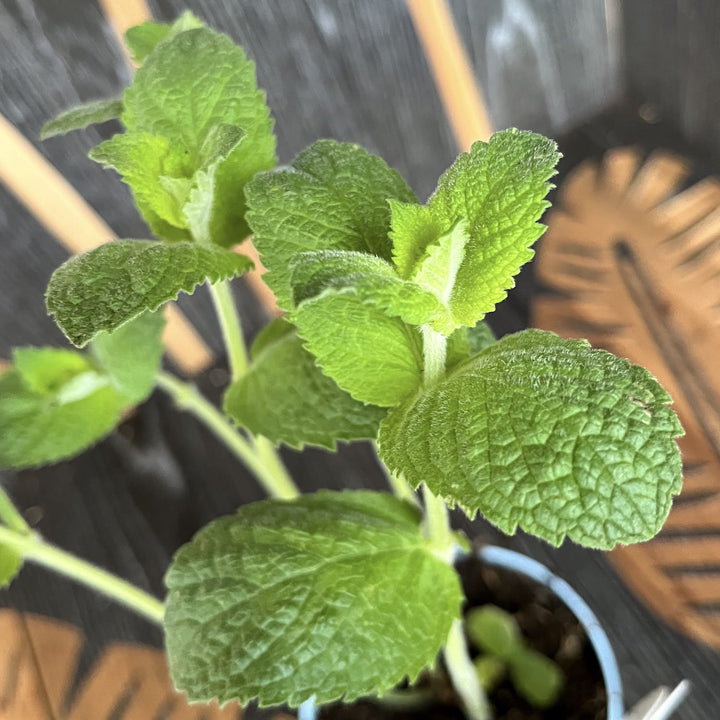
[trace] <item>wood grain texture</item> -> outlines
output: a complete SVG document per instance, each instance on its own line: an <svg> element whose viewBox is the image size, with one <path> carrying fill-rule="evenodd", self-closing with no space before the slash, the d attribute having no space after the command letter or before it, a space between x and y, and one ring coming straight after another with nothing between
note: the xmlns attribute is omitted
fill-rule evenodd
<svg viewBox="0 0 720 720"><path fill-rule="evenodd" d="M259 65L261 86L267 87L279 134L281 160L285 162L310 141L325 136L361 142L386 156L424 198L455 155L454 143L403 0L322 0L250 2L246 0L153 0L153 13L166 20L188 6L245 45ZM162 395L156 395L112 437L79 459L36 471L3 474L1 480L36 527L51 540L159 594L170 554L203 524L263 495L257 485L192 418L176 412ZM70 104L121 89L127 73L113 35L96 5L86 0L8 0L0 6L0 60L3 76L0 110L32 139L46 117ZM601 555L569 546L557 551L521 535L509 543L533 555L569 580L589 601L607 627L619 658L629 704L661 682L670 684L687 675L695 684L693 695L677 717L682 720L713 717L720 703L716 681L717 656L660 624L630 593ZM64 257L62 251L7 193L0 189L0 349L25 342L56 342L58 333L44 315L41 295L50 273ZM83 628L87 638L80 671L89 669L108 642L138 640L160 646L161 636L144 621L79 587L38 568L27 567L10 590L0 593L1 604L65 620ZM48 142L41 149L119 234L136 235L144 230L120 181L85 159L86 150L110 132L110 126ZM301 488L385 487L369 448L360 445L343 448L337 457L320 451L283 453ZM492 317L493 327L501 334L525 326L533 284L527 271L507 302ZM215 350L221 345L209 302L203 295L182 306ZM236 287L249 336L265 321L241 282ZM495 3L453 3L462 32L470 32L467 16L494 12ZM199 378L202 389L217 401L226 370L218 366ZM457 525L497 540L489 527L456 516ZM616 118L604 129L603 141L618 134ZM517 82L515 92L526 93L526 86ZM523 98L518 107L532 108ZM588 38L598 39L591 27Z"/></svg>
<svg viewBox="0 0 720 720"><path fill-rule="evenodd" d="M68 624L29 614L0 609L0 636L4 639L0 649L0 688L0 720L238 720L243 715L237 705L231 704L220 710L216 704L189 706L185 698L174 691L169 677L166 658L162 651L137 644L113 643L106 648L86 677L76 677L75 673L83 644L82 630Z"/></svg>
<svg viewBox="0 0 720 720"><path fill-rule="evenodd" d="M695 0L689 3L682 0L637 0L622 4L622 21L624 28L624 50L628 90L638 104L647 103L651 105L653 114L675 126L687 141L701 144L720 159L720 74L718 62L719 55L717 39L720 33L720 5L712 0Z"/></svg>
<svg viewBox="0 0 720 720"><path fill-rule="evenodd" d="M474 65L494 126L499 129L512 126L558 135L579 124L610 103L622 92L623 82L620 67L621 38L612 0L484 0L449 0Z"/></svg>

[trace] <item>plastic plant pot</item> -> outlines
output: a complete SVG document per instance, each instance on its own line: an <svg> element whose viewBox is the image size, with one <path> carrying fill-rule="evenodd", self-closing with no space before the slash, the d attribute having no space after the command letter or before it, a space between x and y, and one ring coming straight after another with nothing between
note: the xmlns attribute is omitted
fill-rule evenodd
<svg viewBox="0 0 720 720"><path fill-rule="evenodd" d="M607 635L596 616L580 595L564 580L553 573L541 563L521 553L497 546L487 545L478 549L475 554L480 561L488 565L505 569L526 577L549 589L571 610L583 628L597 656L606 689L607 703L606 720L623 720L627 717L624 708L622 684L618 664ZM689 689L688 681L683 681L673 692L657 698L660 702L648 707L649 714L640 715L641 720L666 720L684 699ZM318 710L313 697L298 707L298 720L318 720Z"/></svg>

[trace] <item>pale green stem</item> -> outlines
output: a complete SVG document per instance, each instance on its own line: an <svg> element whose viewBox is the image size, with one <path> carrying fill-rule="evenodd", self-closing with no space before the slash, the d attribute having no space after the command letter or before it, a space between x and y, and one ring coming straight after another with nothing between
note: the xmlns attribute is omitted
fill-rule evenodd
<svg viewBox="0 0 720 720"><path fill-rule="evenodd" d="M473 720L490 720L492 713L486 694L480 683L473 663L469 654L461 620L457 619L453 622L444 650L445 662L454 687L462 699L467 715Z"/></svg>
<svg viewBox="0 0 720 720"><path fill-rule="evenodd" d="M417 506L419 504L417 496L414 490L405 479L392 473L379 457L378 447L376 442L372 442L372 446L375 453L376 459L384 475L393 494L399 498L407 501Z"/></svg>
<svg viewBox="0 0 720 720"><path fill-rule="evenodd" d="M29 533L31 529L2 487L0 487L0 520L11 530L25 534Z"/></svg>
<svg viewBox="0 0 720 720"><path fill-rule="evenodd" d="M489 704L476 672L468 651L461 619L453 622L444 650L446 666L454 687L462 699L467 715L472 720L488 720L492 717ZM423 484L423 495L425 506L424 530L427 537L431 540L442 557L451 563L452 559L454 541L447 507L444 501L433 494L426 484ZM423 326L424 384L427 389L441 381L445 374L447 339L427 326Z"/></svg>
<svg viewBox="0 0 720 720"><path fill-rule="evenodd" d="M284 467L278 460L276 465L267 461L254 445L240 434L217 408L213 405L192 385L184 382L165 372L160 372L157 377L157 384L174 399L179 407L191 413L215 434L245 465L255 476L269 495L276 498L291 499L297 497L299 493Z"/></svg>
<svg viewBox="0 0 720 720"><path fill-rule="evenodd" d="M237 381L245 375L249 367L249 355L245 344L240 317L237 311L228 282L222 282L211 286L211 290L219 322L223 333L224 341L230 364L232 380ZM271 481L264 480L254 471L270 495L281 498L290 499L298 496L299 492L277 451L270 441L263 437L254 437L248 433L250 437L249 447L254 450L258 460L265 466L263 475Z"/></svg>
<svg viewBox="0 0 720 720"><path fill-rule="evenodd" d="M229 364L233 381L238 380L247 372L248 364L248 355L243 336L242 327L236 310L229 283L228 281L223 281L210 286L210 291L221 328L228 357Z"/></svg>
<svg viewBox="0 0 720 720"><path fill-rule="evenodd" d="M38 535L19 532L0 526L0 545L15 551L26 560L42 565L59 574L70 578L101 593L161 626L164 615L164 604L153 596L120 578L59 548L45 542Z"/></svg>

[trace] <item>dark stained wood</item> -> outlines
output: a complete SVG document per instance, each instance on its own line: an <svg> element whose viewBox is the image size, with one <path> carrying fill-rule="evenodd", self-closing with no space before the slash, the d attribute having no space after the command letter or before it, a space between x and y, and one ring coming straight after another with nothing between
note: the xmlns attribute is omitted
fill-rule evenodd
<svg viewBox="0 0 720 720"><path fill-rule="evenodd" d="M325 136L358 141L383 154L425 197L455 153L435 89L401 0L270 2L218 0L156 0L151 7L160 18L169 19L188 6L244 44L255 60L277 122L280 158L285 162L310 141ZM1 474L3 483L46 537L160 595L163 575L172 552L206 521L262 496L259 487L191 417L176 413L164 396L157 394L117 433L81 458L39 471ZM119 92L127 76L115 40L95 4L84 0L8 0L0 6L0 111L33 140L46 117L76 101ZM663 626L629 593L602 555L570 546L555 550L521 535L507 543L537 557L569 580L589 601L607 627L619 658L629 702L658 685L690 677L697 687L678 719L713 718L720 703L715 681L718 656ZM515 100L496 121L557 129L578 120L607 102L619 87L613 59L603 61L599 4L566 1L541 47L554 47L563 60L560 86L573 89L564 100L570 112L557 117L526 81L507 86ZM57 341L58 333L44 316L41 297L48 276L65 255L13 199L0 187L0 356L12 345ZM0 594L1 604L80 624L89 638L81 666L87 670L106 643L120 638L160 645L161 635L141 619L45 570L28 567L10 590ZM122 236L146 235L120 181L85 158L88 148L112 131L110 126L37 145ZM302 488L383 487L383 479L368 448L354 445L334 456L320 451L284 454ZM482 30L500 11L499 2L469 3L452 3L480 70L484 68ZM577 160L591 149L626 142L616 117L591 125L563 147ZM490 320L500 334L526 325L533 278L526 272L512 298ZM182 306L214 348L221 346L208 301L194 298ZM250 335L264 320L240 283L237 291ZM214 369L201 378L202 387L217 398L221 373ZM457 517L459 526L498 539L487 526ZM515 73L514 45L502 62ZM573 66L584 69L580 79L571 79ZM551 17L551 3L534 4ZM526 52L523 63L535 62Z"/></svg>
<svg viewBox="0 0 720 720"><path fill-rule="evenodd" d="M489 112L497 129L514 126L557 136L578 125L612 102L621 92L621 36L615 3L601 0L516 0L449 0L484 93Z"/></svg>
<svg viewBox="0 0 720 720"><path fill-rule="evenodd" d="M686 141L700 143L720 158L720 76L718 61L718 37L720 33L720 5L712 0L641 0L622 4L622 20L625 31L624 50L628 91L638 105L646 104L644 111L673 125Z"/></svg>

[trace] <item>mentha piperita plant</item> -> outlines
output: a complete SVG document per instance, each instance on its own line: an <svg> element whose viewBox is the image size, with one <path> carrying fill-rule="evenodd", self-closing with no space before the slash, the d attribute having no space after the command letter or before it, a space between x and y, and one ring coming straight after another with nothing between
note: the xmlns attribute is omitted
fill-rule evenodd
<svg viewBox="0 0 720 720"><path fill-rule="evenodd" d="M90 157L122 175L155 239L114 241L71 259L54 272L47 291L47 308L76 349L20 348L0 380L0 467L30 468L76 455L113 430L124 412L160 387L208 426L253 472L272 497L212 522L177 553L167 574L168 595L164 603L47 543L31 531L5 494L0 495L0 582L9 583L25 560L40 562L98 589L164 625L173 682L192 699L297 705L313 696L318 703L385 693L406 677L412 682L441 652L470 717L486 718L489 712L466 650L460 619L462 595L452 557L464 541L448 524L447 507L459 506L472 518L479 512L508 534L520 528L558 546L566 538L602 550L648 539L659 531L682 480L676 439L682 431L666 393L646 370L582 342L533 329L495 341L484 319L505 297L545 227L539 223L559 155L554 142L531 132L504 130L459 156L423 205L395 169L357 145L321 139L277 169L272 121L251 62L240 48L187 13L170 26L147 22L127 32L127 43L139 67L123 97L72 109L45 126L47 137L118 117L125 129L93 150ZM204 283L210 284L233 371L222 414L192 387L161 369L162 305ZM274 446L325 447L355 440L374 440L396 494L326 491L300 497ZM252 261L231 249L251 232L284 315L266 327L247 351L227 281L251 268ZM423 488L423 508L412 490Z"/></svg>

